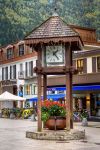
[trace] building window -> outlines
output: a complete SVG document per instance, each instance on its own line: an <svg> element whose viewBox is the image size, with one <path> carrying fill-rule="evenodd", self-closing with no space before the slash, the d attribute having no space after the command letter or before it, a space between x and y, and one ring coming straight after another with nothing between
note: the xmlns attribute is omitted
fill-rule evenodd
<svg viewBox="0 0 100 150"><path fill-rule="evenodd" d="M8 80L8 67L4 67L6 68L2 68L2 80Z"/></svg>
<svg viewBox="0 0 100 150"><path fill-rule="evenodd" d="M24 44L20 44L22 45L19 45L19 56L23 56L24 54Z"/></svg>
<svg viewBox="0 0 100 150"><path fill-rule="evenodd" d="M10 79L16 79L16 65L12 65L14 66L10 66Z"/></svg>
<svg viewBox="0 0 100 150"><path fill-rule="evenodd" d="M28 63L26 61L25 66L25 75L27 78L28 74Z"/></svg>
<svg viewBox="0 0 100 150"><path fill-rule="evenodd" d="M98 57L97 58L97 71L100 72L100 56Z"/></svg>
<svg viewBox="0 0 100 150"><path fill-rule="evenodd" d="M5 67L5 80L8 80L8 67Z"/></svg>
<svg viewBox="0 0 100 150"><path fill-rule="evenodd" d="M83 72L83 59L79 59L78 61L77 59L77 68L79 72L79 74L82 74Z"/></svg>
<svg viewBox="0 0 100 150"><path fill-rule="evenodd" d="M31 62L26 62L25 65L25 75L26 77L30 77L33 76L33 61L29 61Z"/></svg>
<svg viewBox="0 0 100 150"><path fill-rule="evenodd" d="M35 93L33 94L37 95L38 91L38 89L36 85L35 84L34 89Z"/></svg>
<svg viewBox="0 0 100 150"><path fill-rule="evenodd" d="M37 95L37 86L33 84L30 86L32 87L31 89L32 91L31 90L32 95Z"/></svg>
<svg viewBox="0 0 100 150"><path fill-rule="evenodd" d="M23 71L23 64L21 62L20 67L20 71Z"/></svg>
<svg viewBox="0 0 100 150"><path fill-rule="evenodd" d="M4 80L4 68L2 68L2 80Z"/></svg>
<svg viewBox="0 0 100 150"><path fill-rule="evenodd" d="M29 76L33 76L33 61L32 61L30 62L29 63Z"/></svg>
<svg viewBox="0 0 100 150"><path fill-rule="evenodd" d="M33 96L35 92L34 91L34 84L32 84L31 87L31 92Z"/></svg>
<svg viewBox="0 0 100 150"><path fill-rule="evenodd" d="M11 59L13 56L13 50L14 49L10 48L8 49L7 50L7 59Z"/></svg>
<svg viewBox="0 0 100 150"><path fill-rule="evenodd" d="M24 86L26 87L24 88L25 92L24 90L25 95L30 95L31 93L31 86L29 84Z"/></svg>
<svg viewBox="0 0 100 150"><path fill-rule="evenodd" d="M16 79L16 65L14 65L13 68L13 79Z"/></svg>

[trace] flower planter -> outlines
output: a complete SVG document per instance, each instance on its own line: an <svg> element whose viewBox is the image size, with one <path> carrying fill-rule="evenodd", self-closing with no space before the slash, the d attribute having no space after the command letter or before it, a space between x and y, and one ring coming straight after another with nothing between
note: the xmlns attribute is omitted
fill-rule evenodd
<svg viewBox="0 0 100 150"><path fill-rule="evenodd" d="M54 116L50 117L47 121L46 120L45 127L51 130L63 130L66 126L66 118L64 117L57 116L53 117Z"/></svg>

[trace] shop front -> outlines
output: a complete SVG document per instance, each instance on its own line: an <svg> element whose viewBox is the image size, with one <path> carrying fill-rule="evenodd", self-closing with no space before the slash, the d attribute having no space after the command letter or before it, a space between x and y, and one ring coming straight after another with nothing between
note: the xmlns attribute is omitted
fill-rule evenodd
<svg viewBox="0 0 100 150"><path fill-rule="evenodd" d="M73 86L73 110L76 112L81 111L83 109L87 110L89 114L89 116L95 116L99 117L100 115L100 85L82 85L80 86ZM61 93L65 94L66 87L65 89L64 85L63 87L49 87L48 90L48 94L52 94L53 95L58 93L61 94L59 93L63 94Z"/></svg>
<svg viewBox="0 0 100 150"><path fill-rule="evenodd" d="M73 109L75 112L79 112L83 109L87 110L89 114L89 116L94 116L99 117L100 115L100 85L83 85L81 86L73 86ZM66 87L62 86L60 87L48 87L47 90L47 97L48 99L56 101L60 100L62 102L60 103L65 103L65 101ZM31 98L28 99L29 103L31 103L31 107L33 107L33 104L36 103L37 103L38 97L37 99L37 95L36 95ZM43 96L41 96L42 101L43 100Z"/></svg>

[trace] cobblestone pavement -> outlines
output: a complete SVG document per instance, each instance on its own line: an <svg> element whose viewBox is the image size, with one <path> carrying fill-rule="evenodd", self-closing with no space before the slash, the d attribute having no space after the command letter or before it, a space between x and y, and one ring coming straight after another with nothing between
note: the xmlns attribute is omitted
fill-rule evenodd
<svg viewBox="0 0 100 150"><path fill-rule="evenodd" d="M89 122L89 126L87 127L83 127L82 128L81 123L76 123L74 124L74 128L83 129L85 129L86 135L86 139L78 141L51 141L35 140L26 138L25 135L27 130L35 130L37 127L37 122L33 122L29 120L19 120L1 119L0 117L0 150L100 150L100 122Z"/></svg>

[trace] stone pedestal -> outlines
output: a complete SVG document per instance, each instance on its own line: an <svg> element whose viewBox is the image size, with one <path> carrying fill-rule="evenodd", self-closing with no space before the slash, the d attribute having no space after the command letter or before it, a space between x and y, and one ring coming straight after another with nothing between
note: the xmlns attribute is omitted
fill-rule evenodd
<svg viewBox="0 0 100 150"><path fill-rule="evenodd" d="M81 131L73 129L71 129L71 131L62 130L56 131L44 130L41 132L35 132L27 131L26 134L27 139L28 138L40 140L66 140L64 141L71 140L78 140L86 138L85 137L85 131Z"/></svg>

